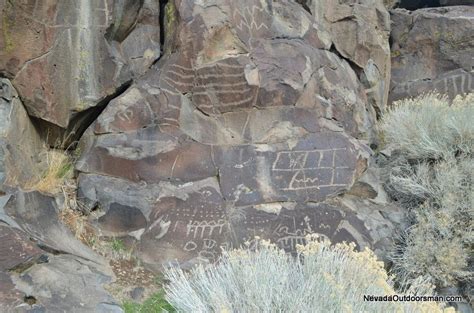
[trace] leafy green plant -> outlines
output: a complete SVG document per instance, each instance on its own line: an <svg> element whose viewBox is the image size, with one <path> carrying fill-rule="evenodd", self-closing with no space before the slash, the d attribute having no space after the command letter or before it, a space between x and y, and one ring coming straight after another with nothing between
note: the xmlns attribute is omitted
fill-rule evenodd
<svg viewBox="0 0 474 313"><path fill-rule="evenodd" d="M175 312L175 309L167 302L165 298L165 294L163 290L161 290L150 297L140 304L135 302L127 301L123 303L123 306L125 313L148 313L169 312Z"/></svg>
<svg viewBox="0 0 474 313"><path fill-rule="evenodd" d="M298 257L294 258L267 241L260 241L255 250L243 249L223 252L221 260L216 264L205 267L201 265L194 268L188 273L178 268L170 268L165 271L165 276L170 282L165 288L167 301L180 312L396 312L442 312L441 306L434 302L376 302L364 301L364 295L384 296L399 294L394 289L383 267L383 263L378 261L372 251L356 252L354 244L341 244L331 245L328 240L321 240L315 235L306 236L307 244L298 246ZM420 283L407 292L407 294L419 293L425 295L430 294L430 286Z"/></svg>
<svg viewBox="0 0 474 313"><path fill-rule="evenodd" d="M124 243L121 239L113 238L111 242L110 243L112 250L116 252L121 252L126 250L125 244Z"/></svg>

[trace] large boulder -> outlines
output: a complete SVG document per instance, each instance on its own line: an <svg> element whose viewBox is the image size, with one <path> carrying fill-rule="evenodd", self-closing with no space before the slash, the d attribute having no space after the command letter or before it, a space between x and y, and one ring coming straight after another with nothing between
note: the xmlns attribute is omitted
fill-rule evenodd
<svg viewBox="0 0 474 313"><path fill-rule="evenodd" d="M0 307L2 312L65 312L74 308L74 312L123 312L119 305L105 289L104 285L113 281L114 275L104 260L90 249L74 238L73 234L58 220L58 210L53 198L47 197L35 192L25 193L19 191L0 197Z"/></svg>
<svg viewBox="0 0 474 313"><path fill-rule="evenodd" d="M434 90L444 94L448 94L451 98L459 94L468 93L474 90L473 58L474 52L474 6L454 6L452 7L432 8L409 11L402 9L391 10L392 24L391 40L392 44L392 75L390 91L390 102L407 97L413 97Z"/></svg>
<svg viewBox="0 0 474 313"><path fill-rule="evenodd" d="M58 219L59 209L56 199L36 192L24 192L18 191L3 197L8 198L0 212L0 219L8 223L14 221L13 225L24 231L33 240L40 246L46 249L64 253L72 254L97 263L105 265L105 260L89 248L76 239L72 232ZM10 218L7 220L2 218L2 214Z"/></svg>
<svg viewBox="0 0 474 313"><path fill-rule="evenodd" d="M8 79L0 78L0 192L10 188L19 186L23 187L34 182L34 180L39 178L44 170L45 164L41 162L40 157L45 150L39 135L37 131L31 122L28 115L23 106L16 91Z"/></svg>
<svg viewBox="0 0 474 313"><path fill-rule="evenodd" d="M0 34L0 73L11 78L27 109L29 114L63 129L68 128L78 114L98 105L121 86L132 78L143 74L160 55L159 6L158 1L141 1L127 0L105 1L86 0L76 1L14 1L0 0L0 19L2 27Z"/></svg>
<svg viewBox="0 0 474 313"><path fill-rule="evenodd" d="M104 285L112 281L110 277L99 271L94 264L70 255L55 255L49 254L45 261L33 264L21 271L0 271L0 306L3 312L16 312L20 313L35 312L69 312L86 313L90 312L111 313L124 313L117 301L105 290Z"/></svg>
<svg viewBox="0 0 474 313"><path fill-rule="evenodd" d="M390 48L388 42L388 38L390 31L390 20L389 15L384 5L384 1L374 0L340 1L322 0L308 0L308 7L314 16L313 20L325 45L332 45L335 52L348 61L355 71L363 85L369 101L373 108L379 114L385 110L389 89L391 68L390 59Z"/></svg>
<svg viewBox="0 0 474 313"><path fill-rule="evenodd" d="M350 190L368 166L371 151L367 146L371 137L377 109L383 109L389 72L388 37L388 14L381 1L366 1L350 7L327 1L324 7L328 14L320 15L319 8L312 16L310 7L291 1L169 1L166 9L167 25L173 35L160 62L111 102L83 136L79 147L82 154L76 165L79 174L79 199L91 209L98 207L101 213L94 223L104 234L127 237L133 241L139 256L145 263L156 268L176 259L182 266L217 258L221 246L236 247L259 236L271 239L290 252L308 233L317 232L335 241L354 241L361 247L378 245L383 239L374 223L393 230L391 222L383 218L371 224L366 212L362 215L342 202L335 202L338 196ZM374 29L378 29L377 34L367 36Z"/></svg>

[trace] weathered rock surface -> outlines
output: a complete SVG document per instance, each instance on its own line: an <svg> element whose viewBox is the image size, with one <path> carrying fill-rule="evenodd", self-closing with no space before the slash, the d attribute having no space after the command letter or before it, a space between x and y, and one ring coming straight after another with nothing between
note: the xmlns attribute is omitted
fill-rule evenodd
<svg viewBox="0 0 474 313"><path fill-rule="evenodd" d="M5 191L6 188L19 186L23 186L32 182L41 175L44 165L40 163L41 152L44 151L42 142L37 131L31 122L15 90L8 79L0 78L0 191Z"/></svg>
<svg viewBox="0 0 474 313"><path fill-rule="evenodd" d="M4 312L12 312L15 308L24 303L24 294L15 288L15 286L12 281L9 274L4 272L0 271L0 304Z"/></svg>
<svg viewBox="0 0 474 313"><path fill-rule="evenodd" d="M16 312L20 313L33 312L77 312L124 313L119 305L102 286L110 281L110 277L98 271L94 264L89 263L70 255L49 255L47 262L36 264L21 272L0 272L0 306L3 313Z"/></svg>
<svg viewBox="0 0 474 313"><path fill-rule="evenodd" d="M387 41L390 30L390 19L383 1L373 0L344 1L318 0L309 0L307 5L314 16L314 20L320 33L320 37L326 40L325 45L329 44L333 45L336 51L354 67L362 83L367 94L368 100L375 110L379 113L385 109L388 94L390 79L390 48Z"/></svg>
<svg viewBox="0 0 474 313"><path fill-rule="evenodd" d="M13 194L6 204L4 210L6 214L14 220L19 227L23 230L41 246L63 253L67 253L79 256L85 259L94 261L98 263L106 263L103 259L89 248L76 239L67 227L59 221L58 216L59 212L54 198L49 197L36 192L18 192Z"/></svg>
<svg viewBox="0 0 474 313"><path fill-rule="evenodd" d="M408 97L412 97L435 89L441 93L445 93L452 97L458 94L472 92L474 88L473 56L474 52L474 6L454 6L449 7L422 9L411 12L403 9L398 9L391 11L392 25L392 72L390 98L389 102Z"/></svg>
<svg viewBox="0 0 474 313"><path fill-rule="evenodd" d="M18 193L0 197L0 306L1 312L115 312L123 312L117 303L104 288L104 284L112 281L113 275L102 259L91 250L75 239L68 229L58 221L54 200L36 193Z"/></svg>
<svg viewBox="0 0 474 313"><path fill-rule="evenodd" d="M141 75L160 55L159 1L135 1L131 0L103 1L88 0L74 1L11 1L1 0L0 5L2 31L0 35L0 72L11 78L27 109L29 114L63 128L67 128L75 115L97 105L120 86L133 77Z"/></svg>
<svg viewBox="0 0 474 313"><path fill-rule="evenodd" d="M67 146L86 130L79 145L80 159L76 162L79 208L93 211L91 222L103 236L122 236L141 260L154 271L173 261L184 267L217 259L222 249L254 244L255 236L271 240L290 253L310 233L318 233L334 242L353 241L359 248L370 247L384 259L398 228L406 228L405 213L388 201L375 168L370 166L373 144L377 143L374 124L389 102L435 89L452 97L473 90L473 35L474 7L448 5L469 4L468 0L411 1L365 0L344 1L316 0L167 0L82 0L78 1L0 0L0 267L0 311L13 312L113 312L123 312L103 286L115 278L104 259L77 240L58 217L58 200L27 189L43 171L42 155L45 136L51 145ZM416 9L429 3L441 7L411 11L396 9L391 11L392 22L386 7L398 5ZM56 143L66 135L72 135L67 142ZM133 295L140 299L140 288Z"/></svg>
<svg viewBox="0 0 474 313"><path fill-rule="evenodd" d="M304 7L292 1L213 1L209 3L189 1L168 2L168 26L174 29L174 42L168 42L167 54L150 70L121 95L113 100L86 132L80 144L82 154L75 167L79 170L79 198L91 208L98 205L102 214L94 223L106 234L134 238L139 257L157 270L162 264L176 260L183 266L216 258L222 246L238 246L258 235L274 241L291 252L307 233L318 232L336 241L355 241L360 247L377 245L383 239L374 224L393 230L392 222L382 218L370 225L356 211L341 203L330 203L342 193L349 191L367 167L370 153L363 138L371 139L376 113L384 108L390 69L388 42L388 14L381 1L359 1L352 6L326 2Z"/></svg>
<svg viewBox="0 0 474 313"><path fill-rule="evenodd" d="M0 272L3 272L14 269L18 267L22 267L25 263L29 263L33 264L43 255L43 251L33 244L26 235L26 234L18 230L13 229L5 224L0 224Z"/></svg>
<svg viewBox="0 0 474 313"><path fill-rule="evenodd" d="M103 285L110 282L110 278L97 270L94 265L70 255L58 255L56 256L51 256L48 263L35 265L24 272L20 274L12 274L12 280L16 289L26 295L34 297L36 303L31 306L22 305L24 307L17 308L15 312L75 312L124 313L119 304L108 293L103 287Z"/></svg>

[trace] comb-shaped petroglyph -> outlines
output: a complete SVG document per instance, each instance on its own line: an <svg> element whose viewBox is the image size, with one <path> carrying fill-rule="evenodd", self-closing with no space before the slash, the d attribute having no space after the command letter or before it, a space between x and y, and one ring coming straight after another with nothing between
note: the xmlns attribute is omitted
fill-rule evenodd
<svg viewBox="0 0 474 313"><path fill-rule="evenodd" d="M198 238L203 240L204 236L221 235L222 233L228 225L227 221L223 219L218 220L214 220L206 221L208 220L199 221L195 221L191 220L188 224L186 228L187 229L186 236L191 236L191 233L193 238Z"/></svg>

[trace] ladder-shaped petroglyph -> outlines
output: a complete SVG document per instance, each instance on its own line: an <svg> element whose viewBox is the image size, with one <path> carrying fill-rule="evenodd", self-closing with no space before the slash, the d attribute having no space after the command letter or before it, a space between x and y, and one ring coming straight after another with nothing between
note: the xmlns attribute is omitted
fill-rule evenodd
<svg viewBox="0 0 474 313"><path fill-rule="evenodd" d="M434 82L434 89L441 93L447 93L453 97L458 94L461 94L473 91L474 87L472 83L473 79L474 73L470 73L466 72L467 73L457 73L457 74L439 79Z"/></svg>
<svg viewBox="0 0 474 313"><path fill-rule="evenodd" d="M339 170L350 170L350 167L341 163L337 158L347 152L347 148L338 148L336 149L320 149L304 151L282 151L277 153L277 156L272 166L272 175L278 186L282 190L294 190L317 189L324 187L334 187L347 186L345 184L335 180Z"/></svg>
<svg viewBox="0 0 474 313"><path fill-rule="evenodd" d="M163 80L168 84L174 89L184 92L187 91L193 87L193 82L195 75L195 71L192 65L186 66L180 65L175 63L169 65L164 71Z"/></svg>
<svg viewBox="0 0 474 313"><path fill-rule="evenodd" d="M226 60L207 66L201 67L197 72L193 88L193 99L197 107L204 110L224 109L228 111L230 107L251 107L254 103L256 99L256 90L255 86L250 86L246 80L244 67L232 61Z"/></svg>
<svg viewBox="0 0 474 313"><path fill-rule="evenodd" d="M423 80L401 84L396 87L396 91L401 94L405 94L410 97L415 97L423 93L433 89L442 94L447 94L451 97L461 94L472 92L474 89L474 72L462 72L447 74L443 77L441 77L431 80Z"/></svg>

